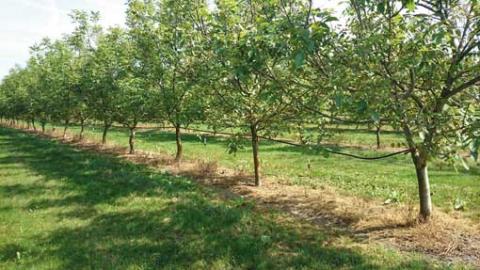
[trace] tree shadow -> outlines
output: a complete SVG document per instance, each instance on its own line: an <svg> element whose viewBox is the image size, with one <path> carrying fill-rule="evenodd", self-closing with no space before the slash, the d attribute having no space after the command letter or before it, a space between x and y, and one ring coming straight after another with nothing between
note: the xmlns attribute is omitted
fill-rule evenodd
<svg viewBox="0 0 480 270"><path fill-rule="evenodd" d="M39 241L41 245L48 245L47 254L38 254L42 256L55 256L63 259L63 269L125 269L135 266L140 266L149 269L182 269L218 267L218 269L231 268L254 269L260 266L269 269L300 266L315 268L319 267L328 268L332 267L366 269L377 269L378 267L367 262L363 256L353 250L325 247L325 238L303 242L305 236L291 228L269 224L267 229L248 225L253 222L270 222L257 216L253 219L248 208L240 206L232 207L214 204L201 198L192 198L184 202L168 206L163 209L154 211L133 211L109 213L96 215L88 225L76 229L67 228L56 231ZM286 256L277 257L277 252L284 252Z"/></svg>
<svg viewBox="0 0 480 270"><path fill-rule="evenodd" d="M343 268L354 269L381 269L369 256L353 248L345 248L326 245L333 237L315 227L294 222L278 222L275 212L260 212L252 205L236 199L220 200L209 190L196 185L187 179L157 172L145 166L133 164L114 157L75 149L68 146L9 129L1 129L3 144L11 156L0 160L0 167L20 162L29 169L44 177L33 184L3 186L3 191L12 196L32 197L32 202L28 205L62 221L74 219L83 220L80 224L59 226L52 230L39 232L30 239L36 248L30 254L32 267L49 259L58 262L58 269L130 269L134 267L141 269L228 269L283 269L288 268L321 269ZM15 261L16 252L25 248L13 242L0 244L1 261ZM60 196L43 196L39 199L39 189L42 193L51 192ZM42 188L42 183L55 182L48 190ZM406 265L394 265L400 269ZM413 264L424 264L413 260Z"/></svg>

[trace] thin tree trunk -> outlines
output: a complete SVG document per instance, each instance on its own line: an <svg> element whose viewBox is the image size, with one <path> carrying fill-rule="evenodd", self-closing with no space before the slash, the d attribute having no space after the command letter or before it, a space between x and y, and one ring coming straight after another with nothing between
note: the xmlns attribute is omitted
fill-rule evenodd
<svg viewBox="0 0 480 270"><path fill-rule="evenodd" d="M260 180L259 165L260 167L258 155L259 144L259 140L257 132L257 125L252 123L251 127L252 147L253 158L254 166L255 182L255 186L260 186L261 184Z"/></svg>
<svg viewBox="0 0 480 270"><path fill-rule="evenodd" d="M107 140L107 135L109 127L110 129L111 124L105 123L104 126L102 137L102 144L106 144Z"/></svg>
<svg viewBox="0 0 480 270"><path fill-rule="evenodd" d="M376 135L377 149L380 149L381 147L380 134L381 130L381 126L379 125L377 126L376 127Z"/></svg>
<svg viewBox="0 0 480 270"><path fill-rule="evenodd" d="M135 152L134 143L135 145L135 136L136 134L135 127L134 127L130 128L129 144L130 148L129 154L134 154Z"/></svg>
<svg viewBox="0 0 480 270"><path fill-rule="evenodd" d="M79 136L80 141L81 140L83 140L84 132L84 127L85 119L81 118L80 123L81 121L80 125L81 123L81 128Z"/></svg>
<svg viewBox="0 0 480 270"><path fill-rule="evenodd" d="M33 129L35 132L37 131L35 123L35 118L32 118L31 121Z"/></svg>
<svg viewBox="0 0 480 270"><path fill-rule="evenodd" d="M69 120L65 120L65 124L63 134L63 140L67 139L66 138L67 128L68 130L69 124Z"/></svg>
<svg viewBox="0 0 480 270"><path fill-rule="evenodd" d="M176 162L180 162L182 158L183 154L183 147L181 139L181 132L180 125L178 124L175 125L176 141L177 150L176 155L176 159L175 157Z"/></svg>
<svg viewBox="0 0 480 270"><path fill-rule="evenodd" d="M42 133L45 133L45 130L46 122L43 122L42 120L41 125Z"/></svg>
<svg viewBox="0 0 480 270"><path fill-rule="evenodd" d="M427 154L417 147L413 139L412 133L408 125L404 123L403 126L403 130L408 144L411 151L411 157L415 167L416 171L419 192L420 206L420 215L423 221L428 221L431 216L432 212L432 204L431 199L429 178L428 174L427 161Z"/></svg>
<svg viewBox="0 0 480 270"><path fill-rule="evenodd" d="M305 145L306 143L306 142L304 134L304 130L301 124L300 124L296 127L298 127L299 136L299 140L302 145Z"/></svg>
<svg viewBox="0 0 480 270"><path fill-rule="evenodd" d="M418 184L419 191L420 207L420 216L424 221L428 221L431 216L432 212L432 206L430 188L429 178L428 173L427 160L424 154L423 154L417 150L412 155L412 159L415 165Z"/></svg>

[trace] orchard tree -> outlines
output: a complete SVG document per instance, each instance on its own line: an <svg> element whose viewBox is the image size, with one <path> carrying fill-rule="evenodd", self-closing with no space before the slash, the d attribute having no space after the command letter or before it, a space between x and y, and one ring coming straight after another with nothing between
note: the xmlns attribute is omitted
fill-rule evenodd
<svg viewBox="0 0 480 270"><path fill-rule="evenodd" d="M349 25L352 38L352 52L351 65L355 67L357 72L374 81L383 80L387 86L375 89L377 95L382 96L382 101L394 114L389 124L402 128L406 143L411 151L411 157L417 174L420 202L420 213L423 220L428 220L432 212L431 194L427 166L431 159L437 157L451 159L460 156L456 146L463 140L460 134L470 125L465 120L471 118L472 95L478 94L480 81L478 49L480 42L480 5L477 1L451 0L430 1L358 0L351 0ZM365 84L361 87L365 91L374 91Z"/></svg>
<svg viewBox="0 0 480 270"><path fill-rule="evenodd" d="M129 154L135 154L135 139L136 129L139 123L147 121L151 119L153 112L153 103L154 99L152 98L151 91L145 81L138 77L129 76L128 78L123 79L120 83L120 92L118 98L118 108L120 113L117 116L117 121L125 126L129 129Z"/></svg>
<svg viewBox="0 0 480 270"><path fill-rule="evenodd" d="M175 129L177 150L176 151L176 161L181 161L183 154L183 147L181 139L181 128L203 118L203 103L204 99L202 89L199 85L200 75L199 70L204 64L201 60L202 41L205 37L205 20L208 13L208 8L205 0L161 0L157 1L133 0L129 2L128 19L128 24L139 51L137 55L139 62L148 74L147 81L158 90L156 96L158 110L157 117L168 121Z"/></svg>
<svg viewBox="0 0 480 270"><path fill-rule="evenodd" d="M71 122L74 118L76 112L78 101L76 89L78 82L78 77L75 71L75 60L73 52L63 39L53 43L51 51L47 56L48 61L51 61L50 65L53 70L52 77L53 83L55 86L52 90L56 103L56 112L54 116L54 119L62 120L64 124L63 135L63 139L65 139L67 135L67 130Z"/></svg>
<svg viewBox="0 0 480 270"><path fill-rule="evenodd" d="M128 59L123 48L125 36L124 30L117 28L112 28L106 33L100 36L97 47L93 56L87 64L88 92L88 105L93 111L95 118L103 122L102 144L106 144L108 130L112 125L120 111L118 109L118 105L121 82L124 78L128 76L128 69L126 68Z"/></svg>
<svg viewBox="0 0 480 270"><path fill-rule="evenodd" d="M34 131L36 131L35 118L37 111L38 106L38 102L37 98L39 89L38 86L38 77L36 73L38 66L34 58L30 58L26 66L21 73L20 83L25 92L25 100L24 98L25 106L25 111L24 120L27 121L28 128L32 127Z"/></svg>
<svg viewBox="0 0 480 270"><path fill-rule="evenodd" d="M35 95L31 96L35 105L35 115L39 120L41 125L41 129L44 134L45 131L45 127L48 121L51 119L55 109L56 103L56 98L52 90L54 86L54 80L52 80L52 75L53 71L48 60L47 55L48 49L51 45L52 41L46 38L39 43L34 45L31 49L32 59L29 64L29 68L33 70L36 77Z"/></svg>
<svg viewBox="0 0 480 270"><path fill-rule="evenodd" d="M54 86L50 91L54 91L55 103L56 103L55 110L54 119L62 120L64 124L63 137L65 140L67 130L74 117L78 99L75 90L78 83L78 77L74 70L75 66L75 59L72 50L64 40L58 40L53 43L47 55L47 61L49 61L52 71L51 76L52 83Z"/></svg>
<svg viewBox="0 0 480 270"><path fill-rule="evenodd" d="M48 95L49 100L47 104L48 111L46 114L54 121L63 121L64 127L63 137L65 138L67 129L73 117L77 102L75 91L75 83L76 79L74 69L73 71L74 59L73 52L64 40L51 41L45 38L43 42L34 48L43 70L37 72L42 73L40 79L44 80L43 85L39 85L44 93ZM44 129L45 122L42 122L42 129Z"/></svg>
<svg viewBox="0 0 480 270"><path fill-rule="evenodd" d="M10 70L8 75L3 79L2 84L3 99L4 103L3 110L4 110L3 114L11 120L11 124L16 124L18 120L24 117L28 112L29 100L28 93L26 90L24 79L26 71L22 68L19 65Z"/></svg>
<svg viewBox="0 0 480 270"><path fill-rule="evenodd" d="M75 117L76 120L80 121L80 131L79 136L80 140L83 139L85 121L94 114L88 104L88 90L89 82L88 73L86 69L88 61L90 61L96 48L96 42L102 30L98 23L100 16L98 12L89 12L77 10L74 10L70 15L75 27L72 33L67 36L67 42L74 54L74 61L72 65L72 70L74 77L74 86L76 100Z"/></svg>
<svg viewBox="0 0 480 270"><path fill-rule="evenodd" d="M116 95L117 112L114 119L129 129L129 154L135 154L135 133L139 122L145 122L152 119L154 107L155 98L152 94L151 88L148 81L145 77L145 69L143 64L135 57L137 49L131 39L131 37L128 33L124 33L118 37L117 45L123 49L117 54L119 64L121 69L125 71L124 75L118 83L118 92Z"/></svg>
<svg viewBox="0 0 480 270"><path fill-rule="evenodd" d="M214 14L215 19L212 33L213 43L212 48L215 64L212 69L212 92L214 96L211 108L212 114L216 113L218 122L224 126L235 126L250 131L252 143L253 162L255 175L255 185L260 187L259 133L270 135L288 122L297 117L298 110L295 104L308 89L301 86L298 82L304 72L306 55L310 53L293 39L300 36L309 40L311 33L309 27L313 9L311 1L254 1L236 1L226 0L217 2L217 7Z"/></svg>
<svg viewBox="0 0 480 270"><path fill-rule="evenodd" d="M7 115L7 97L6 95L7 91L4 82L5 78L4 77L0 83L0 122L4 123L3 122L4 120Z"/></svg>

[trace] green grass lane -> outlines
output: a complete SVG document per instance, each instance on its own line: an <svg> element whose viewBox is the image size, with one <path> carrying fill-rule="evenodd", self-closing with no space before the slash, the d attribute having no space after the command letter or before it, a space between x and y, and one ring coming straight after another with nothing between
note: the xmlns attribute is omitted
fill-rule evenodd
<svg viewBox="0 0 480 270"><path fill-rule="evenodd" d="M271 211L261 211L252 204L238 199L225 201L220 199L213 191L199 186L188 179L164 174L141 165L135 165L117 158L78 150L62 144L10 129L0 128L0 269L423 269L444 267L426 262L417 255L397 253L371 244L367 247L356 246L348 236L335 234L304 224Z"/></svg>
<svg viewBox="0 0 480 270"><path fill-rule="evenodd" d="M409 156L402 155L387 159L374 161L366 161L333 155L326 157L312 149L304 149L281 144L262 141L260 145L260 156L263 174L276 176L289 183L317 187L324 184L333 185L350 194L383 200L393 197L403 202L417 202L417 186L415 172ZM461 167L456 169L449 165L439 162L432 162L430 168L431 187L433 194L432 198L434 205L447 212L452 211L454 203L458 198L465 202L465 215L475 220L480 220L480 167L474 164L468 172ZM194 134L183 134L184 152L186 158L218 161L220 165L246 172L250 174L252 160L249 144L245 141L245 148L234 155L228 154L227 147L228 141L223 138L207 137L205 145L200 137ZM151 130L137 132L137 148L146 151L166 153L173 156L176 148L174 133L162 131ZM108 136L108 140L118 145L128 146L128 132L124 129L112 129ZM353 147L336 149L367 156L376 156L382 153L368 150L360 150ZM101 129L88 128L86 132L87 136L99 141L101 137ZM349 132L342 136L364 136L362 132L353 134ZM74 127L72 133L78 132L78 128Z"/></svg>

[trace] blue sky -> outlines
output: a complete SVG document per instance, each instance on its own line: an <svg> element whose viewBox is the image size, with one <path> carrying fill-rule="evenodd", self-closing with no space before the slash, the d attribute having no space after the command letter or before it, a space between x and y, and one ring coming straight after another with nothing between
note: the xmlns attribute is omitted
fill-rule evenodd
<svg viewBox="0 0 480 270"><path fill-rule="evenodd" d="M15 64L23 65L29 57L29 48L44 37L59 38L64 33L69 33L72 29L72 25L68 16L69 12L73 9L91 10L100 11L102 16L101 23L106 27L116 25L123 25L125 20L125 0L2 0L2 7L0 10L0 79L4 77ZM335 8L338 4L340 0L315 0L315 5L320 7Z"/></svg>

